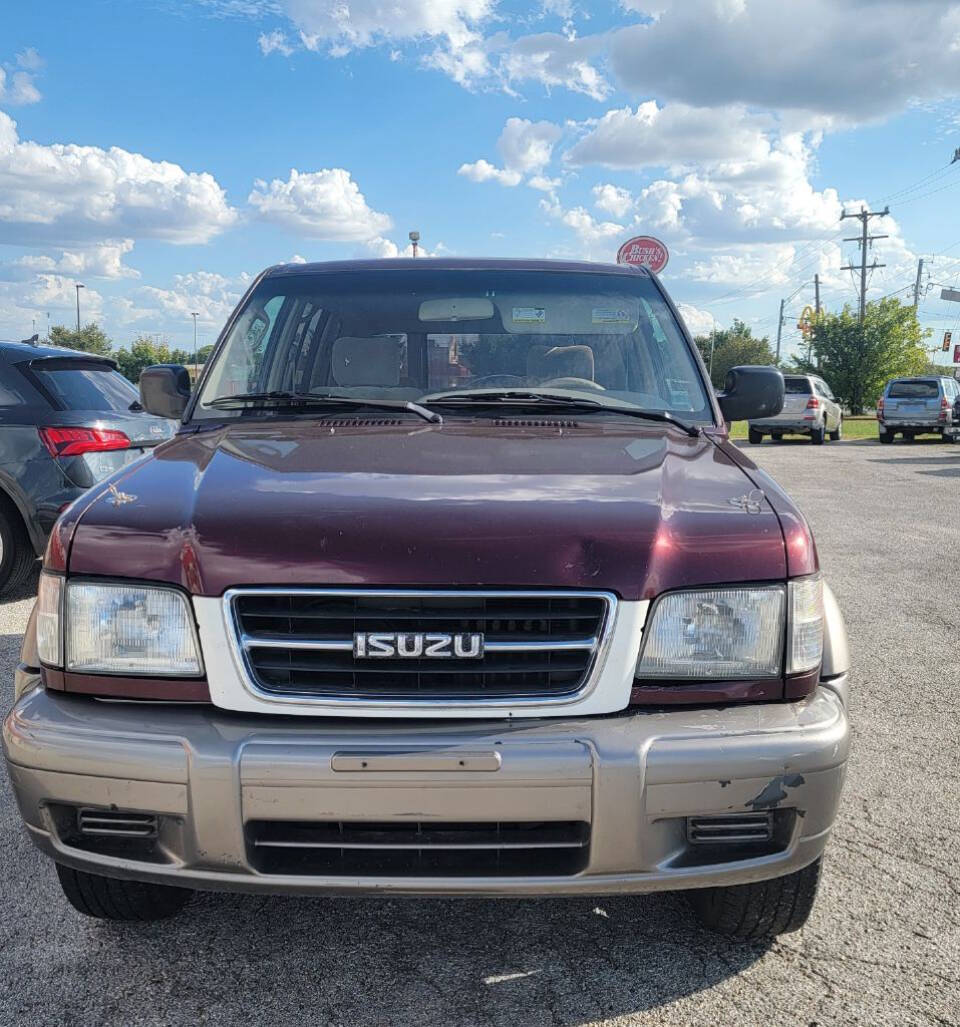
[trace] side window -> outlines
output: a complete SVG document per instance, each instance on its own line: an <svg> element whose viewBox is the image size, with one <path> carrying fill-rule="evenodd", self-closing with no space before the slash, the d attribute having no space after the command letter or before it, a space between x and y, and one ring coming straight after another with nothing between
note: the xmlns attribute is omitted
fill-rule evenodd
<svg viewBox="0 0 960 1027"><path fill-rule="evenodd" d="M274 296L261 307L251 305L243 314L237 327L244 341L243 345L233 345L224 358L217 361L207 395L229 396L259 390L258 383L265 353L284 300L283 296Z"/></svg>

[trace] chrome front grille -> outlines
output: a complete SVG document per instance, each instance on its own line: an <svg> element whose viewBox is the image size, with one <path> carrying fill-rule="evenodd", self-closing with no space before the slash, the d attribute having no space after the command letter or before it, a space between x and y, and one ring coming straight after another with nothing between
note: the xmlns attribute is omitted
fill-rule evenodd
<svg viewBox="0 0 960 1027"><path fill-rule="evenodd" d="M224 597L236 647L251 686L260 694L279 698L397 704L507 702L514 700L566 701L587 689L613 624L616 598L602 592L409 591L290 589L237 589ZM412 644L448 635L482 637L482 652L478 658L460 657L454 652L437 659L426 654L370 658L365 645L355 641L378 633L398 635Z"/></svg>

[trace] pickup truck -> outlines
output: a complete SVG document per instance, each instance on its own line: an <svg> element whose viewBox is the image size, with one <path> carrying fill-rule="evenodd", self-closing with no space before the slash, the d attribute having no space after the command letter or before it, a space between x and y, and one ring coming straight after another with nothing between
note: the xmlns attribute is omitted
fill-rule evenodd
<svg viewBox="0 0 960 1027"><path fill-rule="evenodd" d="M584 896L683 890L706 928L750 939L799 929L813 907L824 849L838 809L848 750L848 658L843 619L821 573L809 525L781 488L729 441L726 421L774 416L783 404L784 380L776 368L736 367L716 396L692 340L657 277L639 269L574 262L402 259L272 267L258 276L226 325L194 393L183 367L153 366L140 379L145 410L181 421L177 435L98 485L64 512L53 529L2 735L9 773L29 836L55 863L65 897L84 915L142 921L176 914L198 888L256 893Z"/></svg>

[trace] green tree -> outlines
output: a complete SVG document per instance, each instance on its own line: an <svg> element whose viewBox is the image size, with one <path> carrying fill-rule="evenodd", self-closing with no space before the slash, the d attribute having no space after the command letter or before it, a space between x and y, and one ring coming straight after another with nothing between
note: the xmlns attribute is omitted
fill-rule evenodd
<svg viewBox="0 0 960 1027"><path fill-rule="evenodd" d="M768 337L754 337L751 328L739 319L735 319L731 328L718 330L711 335L696 336L695 341L709 369L711 365L711 345L713 349L711 380L715 387L722 388L729 370L737 365L775 365L775 356L771 348Z"/></svg>
<svg viewBox="0 0 960 1027"><path fill-rule="evenodd" d="M121 373L135 384L139 382L140 374L144 368L155 364L181 362L173 359L173 355L166 344L156 342L148 336L140 336L134 340L129 349L121 348L114 355Z"/></svg>
<svg viewBox="0 0 960 1027"><path fill-rule="evenodd" d="M211 344L200 347L197 351L196 360L198 364L202 366L209 358L214 348L214 344ZM192 363L192 357L190 361Z"/></svg>
<svg viewBox="0 0 960 1027"><path fill-rule="evenodd" d="M819 373L824 377L837 397L851 414L862 414L867 407L874 406L888 380L894 377L923 374L928 363L924 342L929 333L920 327L915 308L890 297L866 305L863 324L847 305L840 313L821 313L813 325L810 358L800 357L794 361L796 370Z"/></svg>
<svg viewBox="0 0 960 1027"><path fill-rule="evenodd" d="M50 341L52 345L64 347L104 356L112 355L112 342L97 324L92 323L82 327L79 332L61 325L54 326L50 332Z"/></svg>

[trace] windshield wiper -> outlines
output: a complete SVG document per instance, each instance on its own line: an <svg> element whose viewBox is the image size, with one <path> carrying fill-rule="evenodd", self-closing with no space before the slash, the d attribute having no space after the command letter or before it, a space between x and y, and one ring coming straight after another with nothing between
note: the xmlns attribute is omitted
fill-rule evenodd
<svg viewBox="0 0 960 1027"><path fill-rule="evenodd" d="M202 405L216 409L240 409L253 404L263 404L268 406L285 407L329 406L351 408L368 407L412 412L430 423L441 424L443 419L440 414L417 403L409 401L341 396L330 394L310 394L278 390L268 392L240 394L232 396L218 397Z"/></svg>
<svg viewBox="0 0 960 1027"><path fill-rule="evenodd" d="M485 405L493 406L508 405L523 406L533 404L546 407L553 406L564 408L617 413L632 417L673 425L691 437L699 437L701 429L685 422L666 411L652 411L633 407L614 405L583 397L533 391L517 390L473 392L465 390L461 393L446 393L423 397L434 406Z"/></svg>

